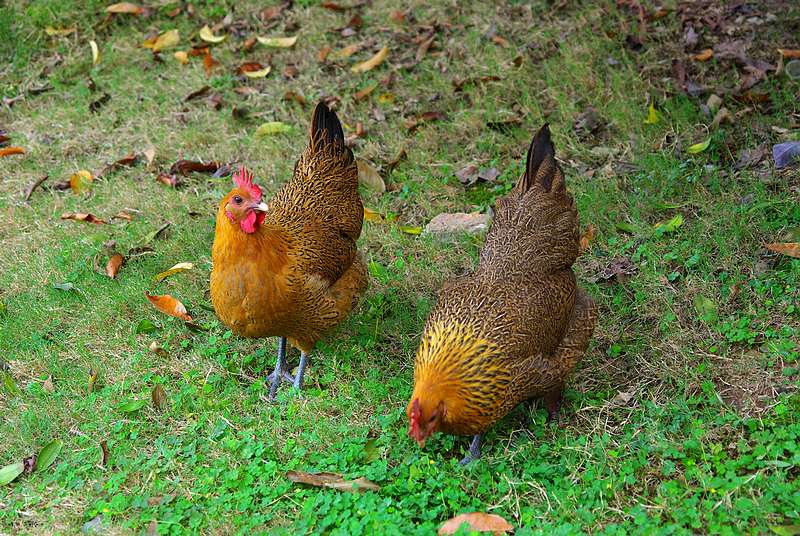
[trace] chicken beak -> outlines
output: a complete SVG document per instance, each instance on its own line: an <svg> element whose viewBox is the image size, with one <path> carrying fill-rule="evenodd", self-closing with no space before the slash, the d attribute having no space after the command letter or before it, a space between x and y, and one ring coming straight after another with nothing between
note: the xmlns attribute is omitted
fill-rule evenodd
<svg viewBox="0 0 800 536"><path fill-rule="evenodd" d="M268 206L266 203L262 202L257 205L253 206L252 208L257 211L266 212L268 211Z"/></svg>

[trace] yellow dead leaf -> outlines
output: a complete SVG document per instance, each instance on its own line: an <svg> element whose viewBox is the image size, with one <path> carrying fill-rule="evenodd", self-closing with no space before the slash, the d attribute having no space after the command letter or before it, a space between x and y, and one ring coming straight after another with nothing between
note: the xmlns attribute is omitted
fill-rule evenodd
<svg viewBox="0 0 800 536"><path fill-rule="evenodd" d="M330 54L330 58L333 60L345 59L351 56L362 48L362 44L357 43L348 46L344 48Z"/></svg>
<svg viewBox="0 0 800 536"><path fill-rule="evenodd" d="M649 106L647 118L644 121L645 124L655 124L659 122L659 116L652 102Z"/></svg>
<svg viewBox="0 0 800 536"><path fill-rule="evenodd" d="M93 65L97 65L99 63L100 59L100 54L98 46L96 42L97 41L91 40L89 44L90 44L91 51L93 60Z"/></svg>
<svg viewBox="0 0 800 536"><path fill-rule="evenodd" d="M155 157L155 148L151 146L149 147L143 151L143 155L144 155L147 161L147 166L150 167Z"/></svg>
<svg viewBox="0 0 800 536"><path fill-rule="evenodd" d="M254 71L248 71L246 70L242 71L242 74L247 77L252 79L263 78L269 74L271 70L271 66L268 66L262 69Z"/></svg>
<svg viewBox="0 0 800 536"><path fill-rule="evenodd" d="M390 104L395 102L396 98L394 94L392 93L383 93L385 94L381 94L378 98L378 102L381 104Z"/></svg>
<svg viewBox="0 0 800 536"><path fill-rule="evenodd" d="M275 121L265 123L258 127L255 133L257 137L264 137L262 136L272 135L289 132L291 131L291 126L282 122Z"/></svg>
<svg viewBox="0 0 800 536"><path fill-rule="evenodd" d="M153 277L153 282L158 282L174 274L193 269L194 266L193 263L187 262L182 262L177 264L171 268L165 271L160 273Z"/></svg>
<svg viewBox="0 0 800 536"><path fill-rule="evenodd" d="M150 48L155 53L159 52L162 50L176 46L180 40L180 35L178 29L173 29L162 33L156 37L147 40L141 45L145 48Z"/></svg>
<svg viewBox="0 0 800 536"><path fill-rule="evenodd" d="M70 187L73 192L77 194L87 191L91 188L93 177L91 173L87 170L80 170L72 175L69 180Z"/></svg>
<svg viewBox="0 0 800 536"><path fill-rule="evenodd" d="M357 64L351 68L351 71L357 73L361 73L369 71L380 65L380 64L384 62L388 55L389 51L388 47L383 47L380 51L367 61Z"/></svg>
<svg viewBox="0 0 800 536"><path fill-rule="evenodd" d="M202 40L211 43L219 43L225 40L227 36L225 35L219 36L215 36L209 26L206 25L200 30L199 35Z"/></svg>
<svg viewBox="0 0 800 536"><path fill-rule="evenodd" d="M789 242L785 243L771 243L766 246L770 250L780 254L789 256L795 258L800 258L800 243L796 242Z"/></svg>
<svg viewBox="0 0 800 536"><path fill-rule="evenodd" d="M45 28L45 33L49 36L63 36L68 35L76 31L76 27L63 28L61 29L49 26Z"/></svg>
<svg viewBox="0 0 800 536"><path fill-rule="evenodd" d="M105 9L108 13L121 14L142 14L146 11L144 8L132 3L128 2L121 2L109 6Z"/></svg>
<svg viewBox="0 0 800 536"><path fill-rule="evenodd" d="M713 49L708 48L695 55L691 56L692 60L701 62L705 62L709 60L713 57Z"/></svg>
<svg viewBox="0 0 800 536"><path fill-rule="evenodd" d="M268 47L275 48L287 48L292 47L296 42L299 36L285 37L263 37L257 36L258 42Z"/></svg>
<svg viewBox="0 0 800 536"><path fill-rule="evenodd" d="M704 151L709 147L711 139L710 138L702 142L694 144L687 148L687 153L691 154L695 154L700 153Z"/></svg>
<svg viewBox="0 0 800 536"><path fill-rule="evenodd" d="M400 225L399 228L401 232L412 235L419 235L423 232L423 228L419 226L410 226Z"/></svg>
<svg viewBox="0 0 800 536"><path fill-rule="evenodd" d="M363 216L364 220L365 220L377 223L383 223L384 219L381 214L370 209L364 206L363 211Z"/></svg>
<svg viewBox="0 0 800 536"><path fill-rule="evenodd" d="M180 63L184 65L188 64L189 60L187 51L175 51L174 56Z"/></svg>
<svg viewBox="0 0 800 536"><path fill-rule="evenodd" d="M188 315L185 307L181 302L170 295L151 295L145 291L145 295L152 304L161 312L168 315L188 321L192 322L192 317Z"/></svg>

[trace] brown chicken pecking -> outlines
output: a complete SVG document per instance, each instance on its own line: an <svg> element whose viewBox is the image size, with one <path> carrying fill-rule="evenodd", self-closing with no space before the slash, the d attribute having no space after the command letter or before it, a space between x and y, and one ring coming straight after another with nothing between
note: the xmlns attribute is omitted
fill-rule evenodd
<svg viewBox="0 0 800 536"><path fill-rule="evenodd" d="M309 145L296 164L293 176L267 204L263 203L261 189L254 184L252 175L244 168L234 175L235 188L220 202L212 251L211 298L218 317L234 332L245 337L280 336L276 368L270 376L270 398L274 398L281 380L291 381L297 389L301 388L309 354L319 339L338 325L355 306L367 286L367 269L356 248L356 242L362 229L363 207L358 191L357 167L351 150L345 146L342 128L336 114L320 102L313 113ZM300 364L293 378L286 369L286 340L301 350Z"/></svg>
<svg viewBox="0 0 800 536"><path fill-rule="evenodd" d="M475 271L444 285L437 304L427 322L416 357L413 393L406 410L410 422L409 435L422 446L428 436L437 431L452 434L475 435L464 463L480 457L481 435L517 405L529 399L545 397L550 420L558 416L565 380L585 352L595 325L597 313L594 301L578 287L571 267L579 253L579 223L575 202L566 189L563 173L557 164L548 126L544 125L534 137L528 152L525 172L511 192L498 200L493 223Z"/></svg>

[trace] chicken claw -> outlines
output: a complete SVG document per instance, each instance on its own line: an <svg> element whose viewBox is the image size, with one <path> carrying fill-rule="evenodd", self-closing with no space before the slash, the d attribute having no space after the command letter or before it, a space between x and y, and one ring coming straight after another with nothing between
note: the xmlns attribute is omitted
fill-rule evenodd
<svg viewBox="0 0 800 536"><path fill-rule="evenodd" d="M479 434L474 436L469 448L468 453L463 459L458 462L462 465L466 465L473 461L478 460L481 456L481 446L482 436L483 435Z"/></svg>

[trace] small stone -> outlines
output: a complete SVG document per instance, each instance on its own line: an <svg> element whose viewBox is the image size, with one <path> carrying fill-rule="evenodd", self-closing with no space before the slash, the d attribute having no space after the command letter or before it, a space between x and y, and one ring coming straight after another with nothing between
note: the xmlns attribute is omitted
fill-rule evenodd
<svg viewBox="0 0 800 536"><path fill-rule="evenodd" d="M425 234L436 234L440 235L445 234L464 232L471 234L477 234L484 231L488 227L489 217L487 214L475 213L443 213L436 216L429 222L424 231Z"/></svg>

